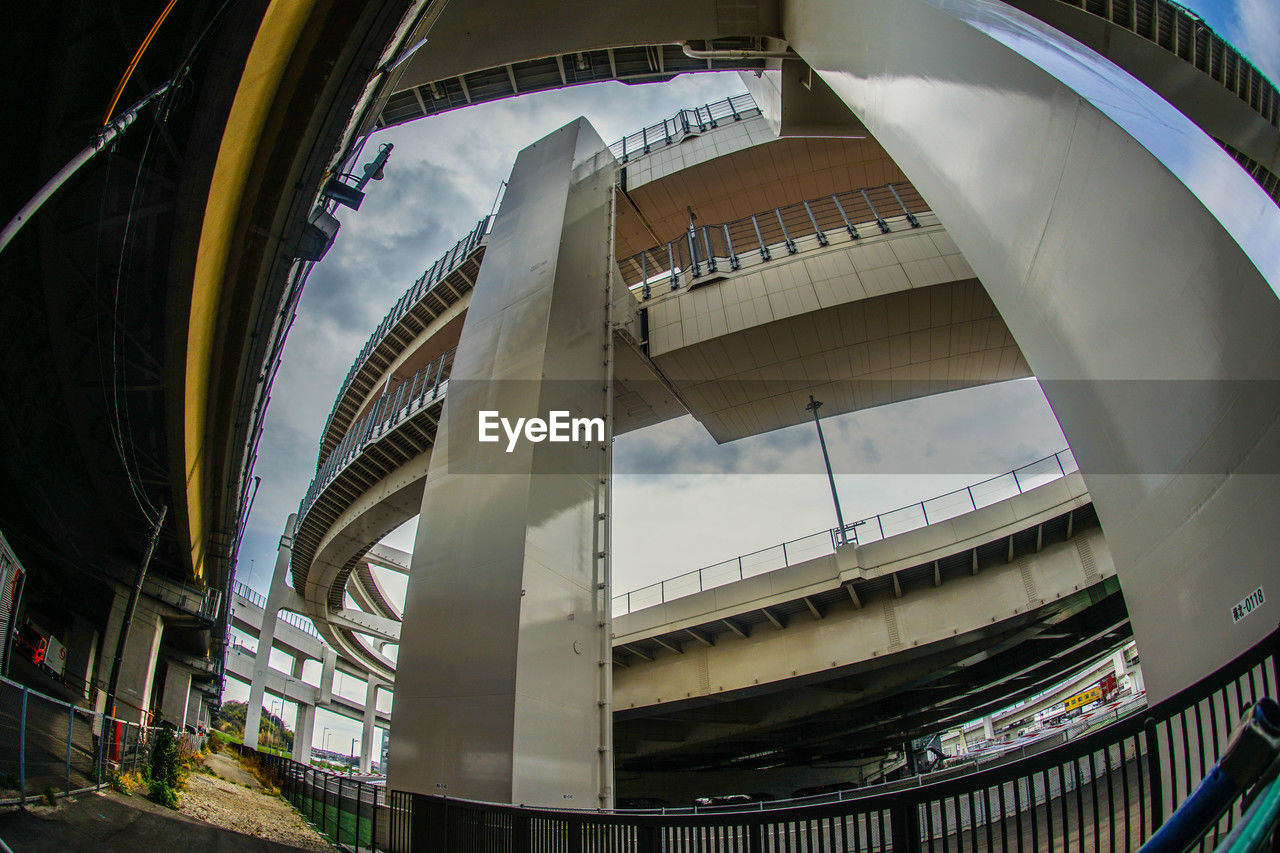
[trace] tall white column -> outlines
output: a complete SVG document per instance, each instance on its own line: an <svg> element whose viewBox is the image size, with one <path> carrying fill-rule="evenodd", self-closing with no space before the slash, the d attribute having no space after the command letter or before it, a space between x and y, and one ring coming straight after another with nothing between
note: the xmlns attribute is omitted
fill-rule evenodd
<svg viewBox="0 0 1280 853"><path fill-rule="evenodd" d="M360 751L360 759L359 768L361 773L366 774L371 772L374 733L376 723L378 690L382 684L371 676L367 682Z"/></svg>
<svg viewBox="0 0 1280 853"><path fill-rule="evenodd" d="M253 673L247 705L244 734L244 744L256 749L259 743L260 721L271 654L279 612L283 603L292 591L287 582L296 514L291 514L288 518L280 540L277 557L259 634Z"/></svg>
<svg viewBox="0 0 1280 853"><path fill-rule="evenodd" d="M292 756L293 760L306 764L310 763L314 732L315 706L307 703L299 702L297 708Z"/></svg>
<svg viewBox="0 0 1280 853"><path fill-rule="evenodd" d="M609 804L612 796L609 739L609 628L607 520L608 461L610 456L612 205L617 163L589 124L581 118L523 150L517 158L492 232L461 336L426 483L407 593L395 689L388 785L396 789L528 805L592 807ZM519 441L509 454L503 445L479 442L478 421L481 411L497 411L501 417L549 418L554 410L600 420L604 431L575 442Z"/></svg>

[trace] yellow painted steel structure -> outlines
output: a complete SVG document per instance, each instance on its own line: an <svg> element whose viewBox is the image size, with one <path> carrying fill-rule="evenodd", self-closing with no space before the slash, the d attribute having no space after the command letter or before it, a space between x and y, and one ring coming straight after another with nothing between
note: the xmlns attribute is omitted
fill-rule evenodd
<svg viewBox="0 0 1280 853"><path fill-rule="evenodd" d="M263 17L241 77L220 146L206 202L196 261L189 318L185 369L184 444L187 525L190 538L192 569L196 578L203 578L210 519L206 515L202 497L211 474L207 471L208 419L216 341L219 335L219 305L224 294L236 223L242 207L251 202L246 196L247 180L286 70L316 3L296 0L273 0Z"/></svg>

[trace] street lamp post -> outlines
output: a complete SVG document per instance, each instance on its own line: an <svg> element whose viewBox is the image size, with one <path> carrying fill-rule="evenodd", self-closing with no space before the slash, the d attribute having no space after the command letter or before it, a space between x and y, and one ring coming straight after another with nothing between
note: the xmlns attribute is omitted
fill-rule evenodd
<svg viewBox="0 0 1280 853"><path fill-rule="evenodd" d="M270 724L270 744L272 748L278 748L276 744L276 732L278 728L280 716L275 712L278 700L271 700L269 708ZM281 698L278 702L280 706L280 715L283 713L283 701Z"/></svg>
<svg viewBox="0 0 1280 853"><path fill-rule="evenodd" d="M815 425L818 435L830 486L838 524L838 539L840 544L847 544L846 532L833 473L818 413L818 409L823 405L821 401L816 401L812 394L809 397L809 404L805 406L805 410L812 412Z"/></svg>
<svg viewBox="0 0 1280 853"><path fill-rule="evenodd" d="M350 765L352 769L352 772L354 772L355 766L355 746L357 738L352 738L351 742L350 759Z"/></svg>

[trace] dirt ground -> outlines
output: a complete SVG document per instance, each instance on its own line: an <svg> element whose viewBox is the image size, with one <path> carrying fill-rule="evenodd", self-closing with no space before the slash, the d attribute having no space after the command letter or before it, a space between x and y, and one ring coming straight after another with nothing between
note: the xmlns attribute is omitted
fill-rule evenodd
<svg viewBox="0 0 1280 853"><path fill-rule="evenodd" d="M330 853L336 849L304 821L293 808L273 791L266 790L241 764L237 756L225 752L206 756L203 768L190 772L176 812L147 800L145 786L134 782L127 795L105 789L58 800L51 806L36 802L0 815L0 838L12 849L26 853L40 853L73 850L83 853L91 851L209 851L213 853L289 853L297 850Z"/></svg>
<svg viewBox="0 0 1280 853"><path fill-rule="evenodd" d="M188 778L186 791L180 794L179 805L180 813L232 831L288 845L297 849L312 851L333 851L333 847L301 818L291 805L273 793L265 793L261 785L243 768L235 757L224 753L207 755L203 765L213 773L193 772Z"/></svg>

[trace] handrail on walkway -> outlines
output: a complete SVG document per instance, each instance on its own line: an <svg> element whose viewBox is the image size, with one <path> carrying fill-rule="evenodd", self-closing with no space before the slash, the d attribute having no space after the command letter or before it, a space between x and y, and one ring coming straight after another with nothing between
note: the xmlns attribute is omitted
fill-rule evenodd
<svg viewBox="0 0 1280 853"><path fill-rule="evenodd" d="M847 524L844 529L831 528L749 553L618 595L613 597L613 614L617 616L834 553L839 546L866 544L933 524L988 506L1079 470L1071 449L1064 449L1005 473L941 495Z"/></svg>

